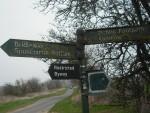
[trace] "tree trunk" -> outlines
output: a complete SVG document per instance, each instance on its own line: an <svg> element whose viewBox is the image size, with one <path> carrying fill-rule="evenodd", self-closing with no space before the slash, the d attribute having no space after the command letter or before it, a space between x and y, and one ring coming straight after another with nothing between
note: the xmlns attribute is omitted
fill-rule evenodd
<svg viewBox="0 0 150 113"><path fill-rule="evenodd" d="M139 99L136 99L136 113L141 113L141 104L142 106L141 102L141 98L137 98Z"/></svg>
<svg viewBox="0 0 150 113"><path fill-rule="evenodd" d="M148 101L143 99L142 103L141 104L141 113L150 113L150 103L146 102Z"/></svg>

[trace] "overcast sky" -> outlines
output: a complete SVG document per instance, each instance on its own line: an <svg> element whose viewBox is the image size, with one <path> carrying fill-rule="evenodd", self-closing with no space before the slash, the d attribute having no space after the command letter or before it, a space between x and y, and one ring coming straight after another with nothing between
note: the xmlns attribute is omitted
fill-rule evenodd
<svg viewBox="0 0 150 113"><path fill-rule="evenodd" d="M9 39L18 39L37 40L41 40L41 36L47 34L48 29L51 27L49 23L53 23L54 18L53 14L49 13L48 15L45 15L39 12L38 10L34 9L33 1L35 2L35 0L4 0L0 0L0 46L4 43ZM10 57L4 52L0 48L0 85L2 85L6 83L14 83L16 79L22 79L26 80L35 77L39 78L42 81L50 79L48 73L46 73L48 69L48 65L37 59L29 58Z"/></svg>

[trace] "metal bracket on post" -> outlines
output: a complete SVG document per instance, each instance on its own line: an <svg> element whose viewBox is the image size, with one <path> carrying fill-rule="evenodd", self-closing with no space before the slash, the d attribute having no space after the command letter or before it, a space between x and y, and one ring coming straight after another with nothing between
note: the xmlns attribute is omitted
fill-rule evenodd
<svg viewBox="0 0 150 113"><path fill-rule="evenodd" d="M82 95L87 95L88 97L88 77L87 79L88 75L87 77L86 73L82 73L82 76L80 76L81 83L81 87L82 93L81 91Z"/></svg>
<svg viewBox="0 0 150 113"><path fill-rule="evenodd" d="M88 79L85 72L85 69L82 69L86 67L85 65L86 65L84 61L85 59L85 55L84 51L85 47L85 43L84 30L82 29L78 29L76 33L77 35L77 57L79 61L80 65L80 77L81 91L82 105L82 109L83 113L89 113L89 109L88 94L88 82L87 78Z"/></svg>

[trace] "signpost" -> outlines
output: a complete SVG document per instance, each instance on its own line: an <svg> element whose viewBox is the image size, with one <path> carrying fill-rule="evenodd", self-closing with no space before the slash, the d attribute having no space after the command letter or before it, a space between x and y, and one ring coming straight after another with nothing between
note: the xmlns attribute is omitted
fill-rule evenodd
<svg viewBox="0 0 150 113"><path fill-rule="evenodd" d="M72 44L73 45L69 44L57 43L47 42L37 41L21 40L15 39L11 39L9 40L0 47L10 56L23 57L28 57L43 58L60 59L76 59L76 55L75 50L76 52L76 46Z"/></svg>
<svg viewBox="0 0 150 113"><path fill-rule="evenodd" d="M50 42L34 41L25 40L11 39L4 43L1 47L9 56L22 57L47 58L54 59L59 59L78 60L80 64L52 64L49 69L48 72L50 75L52 79L64 80L73 79L80 79L81 88L81 92L82 106L83 113L89 113L89 109L88 94L91 93L97 93L106 92L109 86L110 82L109 78L106 76L104 72L95 71L89 72L86 75L86 69L79 68L82 67L86 67L85 55L84 51L85 49L85 45L95 44L108 43L116 42L117 43L129 41L139 41L141 42L150 41L150 25L144 25L146 26L126 27L105 28L103 29L92 29L86 30L78 29L77 32L77 40L76 45L74 44L54 43Z"/></svg>
<svg viewBox="0 0 150 113"><path fill-rule="evenodd" d="M85 113L89 113L89 108L88 93L88 86L87 75L85 73L85 69L81 68L84 67L86 67L85 55L84 50L85 50L84 35L84 30L80 29L78 29L76 33L77 33L77 50L78 52L77 57L79 61L80 67L81 65L80 73L81 77L80 82L81 92L82 108L82 112Z"/></svg>
<svg viewBox="0 0 150 113"><path fill-rule="evenodd" d="M48 72L50 75L52 79L57 79L59 80L66 79L64 80L69 79L80 79L80 70L79 72L80 68L79 64L51 64L50 68L49 68Z"/></svg>
<svg viewBox="0 0 150 113"><path fill-rule="evenodd" d="M150 41L150 25L146 25L144 26L128 27L119 27L111 28L97 29L93 29L85 30L84 36L84 40L86 45L93 44L110 43L116 42L117 43L121 42L134 41Z"/></svg>
<svg viewBox="0 0 150 113"><path fill-rule="evenodd" d="M103 71L94 71L86 73L88 74L89 91L89 94L98 94L104 92L106 92L109 87L110 83L110 78L107 76L106 75Z"/></svg>

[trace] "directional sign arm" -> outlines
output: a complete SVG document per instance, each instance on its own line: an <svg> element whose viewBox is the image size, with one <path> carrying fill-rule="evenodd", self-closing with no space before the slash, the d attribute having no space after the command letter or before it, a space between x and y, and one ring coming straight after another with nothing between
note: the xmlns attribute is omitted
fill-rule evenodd
<svg viewBox="0 0 150 113"><path fill-rule="evenodd" d="M9 40L0 47L10 56L21 57L27 57L42 58L59 59L77 59L76 56L76 45L71 44L57 43L48 42L40 41L21 40L15 39L11 39Z"/></svg>
<svg viewBox="0 0 150 113"><path fill-rule="evenodd" d="M59 79L57 80L66 79L64 80L69 79L79 79L80 78L79 74L80 76L79 68L81 67L77 64L51 64L50 68L49 68L48 72L52 79L57 79L55 80Z"/></svg>
<svg viewBox="0 0 150 113"><path fill-rule="evenodd" d="M111 43L115 42L117 43L131 41L150 41L150 25L146 25L144 26L135 26L129 27L131 26L121 27L107 28L97 29L93 29L85 30L85 33L86 45L95 44L107 43Z"/></svg>
<svg viewBox="0 0 150 113"><path fill-rule="evenodd" d="M2 50L9 56L11 56L12 52L12 50L11 52L12 46L11 39L9 40L1 46Z"/></svg>

